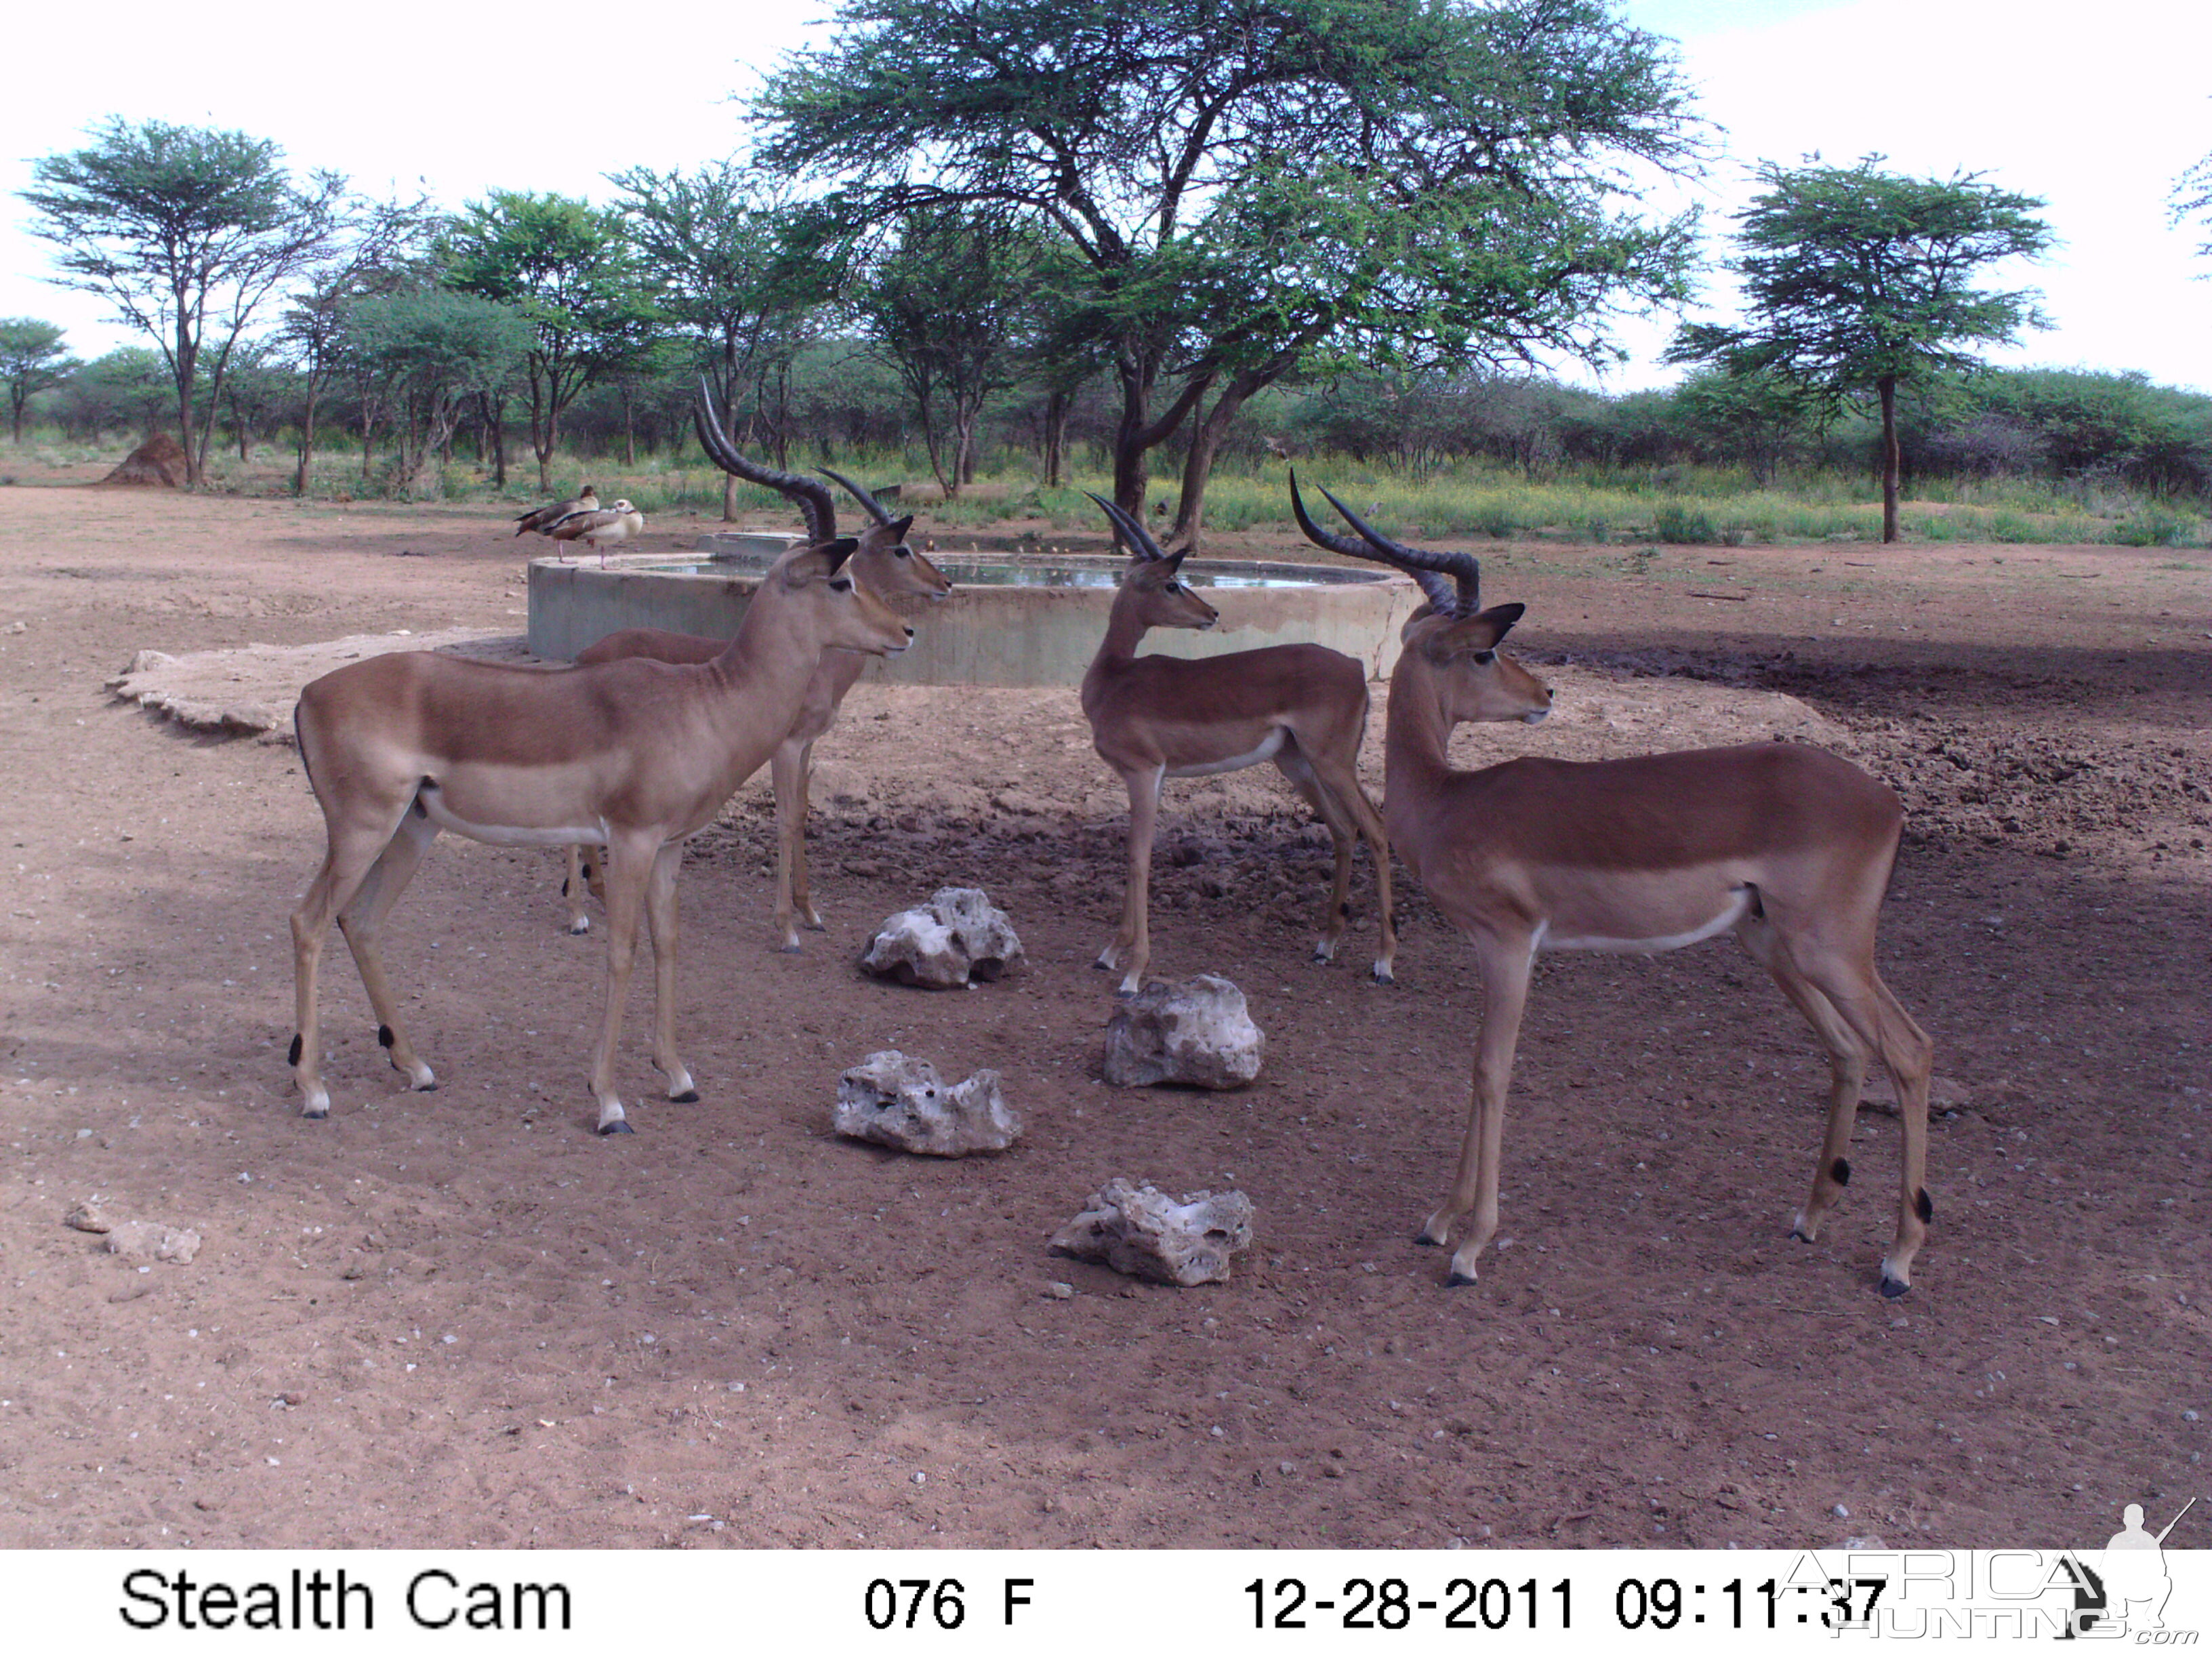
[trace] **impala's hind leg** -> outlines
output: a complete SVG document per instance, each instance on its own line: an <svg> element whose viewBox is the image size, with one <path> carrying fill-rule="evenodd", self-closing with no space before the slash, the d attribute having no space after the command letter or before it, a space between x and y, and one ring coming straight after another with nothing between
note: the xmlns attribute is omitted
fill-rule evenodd
<svg viewBox="0 0 2212 1659"><path fill-rule="evenodd" d="M772 751L771 771L776 811L777 849L774 928L781 951L795 952L801 949L797 928L801 921L811 930L824 926L807 898L808 878L805 868L805 834L811 743L787 738Z"/></svg>
<svg viewBox="0 0 2212 1659"><path fill-rule="evenodd" d="M379 1024L379 1040L387 1051L392 1065L409 1079L410 1088L422 1091L436 1088L433 1071L415 1054L404 1028L380 956L380 937L384 921L416 872L438 832L437 826L418 810L410 810L352 896L338 911L336 921L346 938Z"/></svg>
<svg viewBox="0 0 2212 1659"><path fill-rule="evenodd" d="M1932 1071L1932 1042L1885 986L1873 967L1870 939L1863 949L1836 950L1807 940L1800 949L1784 940L1776 954L1815 992L1865 1052L1876 1056L1891 1076L1899 1097L1901 1138L1900 1200L1896 1237L1882 1263L1881 1289L1887 1297L1900 1297L1909 1289L1911 1264L1924 1237L1934 1208L1925 1188L1928 1089ZM1816 1172L1814 1203L1821 1197L1823 1176L1834 1179L1828 1203L1850 1174L1840 1149L1847 1144L1857 1091L1854 1085L1847 1103L1840 1088L1832 1098L1822 1171ZM1812 1237L1801 1220L1800 1236ZM1808 1218L1816 1229L1820 1217Z"/></svg>
<svg viewBox="0 0 2212 1659"><path fill-rule="evenodd" d="M1314 948L1314 959L1324 963L1333 961L1348 923L1351 912L1349 892L1358 832L1343 804L1319 778L1310 761L1287 740L1273 758L1274 764L1321 819L1330 835L1334 858L1333 883L1324 916L1322 932Z"/></svg>
<svg viewBox="0 0 2212 1659"><path fill-rule="evenodd" d="M567 902L570 915L566 931L574 936L588 933L591 923L584 902L588 887L581 847L572 845L566 851L566 872L561 890L562 896Z"/></svg>
<svg viewBox="0 0 2212 1659"><path fill-rule="evenodd" d="M1387 833L1380 817L1360 787L1352 767L1338 757L1315 758L1310 763L1322 794L1336 805L1366 842L1374 866L1379 917L1378 953L1371 971L1375 981L1383 983L1395 983L1394 963L1396 941L1390 858ZM1345 891L1351 859L1350 833L1339 831L1332 823L1332 833L1338 839L1340 880L1336 905L1340 916L1349 917Z"/></svg>
<svg viewBox="0 0 2212 1659"><path fill-rule="evenodd" d="M1784 939L1765 915L1749 915L1735 929L1748 952L1769 971L1786 997L1808 1023L1827 1054L1831 1071L1831 1088L1823 1145L1807 1200L1791 1218L1791 1237L1808 1243L1816 1239L1826 1217L1839 1201L1851 1173L1848 1152L1863 1081L1868 1051L1847 1020L1796 965Z"/></svg>
<svg viewBox="0 0 2212 1659"><path fill-rule="evenodd" d="M668 1098L679 1103L693 1103L699 1098L692 1077L678 1055L675 1036L676 979L678 956L677 880L684 849L681 842L665 844L655 860L647 887L646 915L655 957L655 1019L653 1059L667 1079Z"/></svg>
<svg viewBox="0 0 2212 1659"><path fill-rule="evenodd" d="M357 813L344 820L329 820L326 857L290 920L295 966L295 1030L289 1058L303 1101L303 1116L318 1119L328 1115L330 1099L320 1073L319 984L320 958L329 928L387 847L406 808L404 803L382 814Z"/></svg>

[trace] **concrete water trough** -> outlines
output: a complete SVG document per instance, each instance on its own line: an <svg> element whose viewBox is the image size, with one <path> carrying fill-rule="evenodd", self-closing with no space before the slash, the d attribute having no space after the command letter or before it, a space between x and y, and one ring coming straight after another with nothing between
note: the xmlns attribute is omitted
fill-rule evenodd
<svg viewBox="0 0 2212 1659"><path fill-rule="evenodd" d="M917 630L914 647L895 661L872 660L866 676L909 684L1042 686L1079 684L1103 633L1123 558L1059 554L932 553L931 558L957 586L951 597L939 603L902 597L891 602ZM566 659L615 630L645 626L717 638L732 637L762 573L798 538L778 535L716 534L692 557L641 554L568 561L549 556L532 561L528 579L529 647L537 656ZM1399 630L1421 597L1413 583L1391 573L1352 566L1200 559L1187 563L1182 574L1221 614L1212 630L1154 630L1142 649L1193 658L1292 642L1316 642L1358 658L1378 678L1395 664Z"/></svg>

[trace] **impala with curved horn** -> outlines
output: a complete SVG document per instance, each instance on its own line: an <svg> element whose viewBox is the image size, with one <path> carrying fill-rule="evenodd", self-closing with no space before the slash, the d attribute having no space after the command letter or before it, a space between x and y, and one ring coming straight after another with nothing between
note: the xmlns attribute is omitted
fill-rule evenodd
<svg viewBox="0 0 2212 1659"><path fill-rule="evenodd" d="M823 653L794 722L770 757L777 823L777 882L774 923L780 950L799 951L799 926L819 931L826 926L812 903L805 840L813 744L834 724L843 699L866 667L863 655L835 649ZM904 594L943 599L953 586L939 569L906 542L913 517L894 518L869 491L826 466L823 471L852 494L873 521L860 535L848 569L862 586L879 597ZM702 406L694 411L702 445L726 472L777 490L798 503L817 541L835 536L835 499L819 482L751 462L723 438L710 390L702 380ZM605 636L575 658L580 665L639 656L676 664L708 661L723 648L724 641L655 629L631 629ZM587 886L597 887L596 866L588 869L580 849L571 848L562 890L570 903L570 933L583 933L590 926L582 902Z"/></svg>
<svg viewBox="0 0 2212 1659"><path fill-rule="evenodd" d="M1081 683L1081 703L1092 728L1096 751L1123 778L1130 799L1127 883L1121 926L1095 965L1123 971L1120 994L1137 993L1149 962L1148 872L1163 780L1224 772L1271 760L1328 826L1335 855L1334 884L1316 958L1332 960L1346 928L1354 845L1364 836L1375 862L1381 941L1372 975L1389 983L1395 946L1389 848L1381 818L1358 781L1357 765L1370 706L1364 672L1358 661L1316 643L1277 646L1194 659L1134 653L1146 631L1156 627L1210 629L1218 614L1178 579L1186 553L1164 554L1141 523L1106 499L1092 494L1130 553L1098 651Z"/></svg>
<svg viewBox="0 0 2212 1659"><path fill-rule="evenodd" d="M1881 1266L1881 1293L1902 1296L1934 1209L1923 1184L1931 1042L1881 981L1875 964L1877 921L1898 852L1904 811L1894 792L1850 763L1816 748L1778 742L1584 763L1523 757L1469 773L1450 768L1449 733L1461 721L1541 720L1552 705L1549 689L1497 649L1525 607L1481 607L1479 563L1469 555L1417 549L1382 538L1328 495L1359 539L1323 532L1309 517L1291 478L1294 514L1309 538L1334 551L1392 565L1421 582L1431 605L1407 624L1388 706L1385 819L1395 847L1438 908L1474 941L1485 994L1468 1124L1451 1194L1420 1230L1420 1243L1443 1245L1471 1211L1474 1224L1451 1260L1450 1283L1473 1282L1478 1257L1497 1230L1504 1102L1534 957L1543 950L1666 951L1732 931L1809 1024L1829 1056L1832 1083L1825 1146L1792 1235L1811 1243L1850 1177L1848 1147L1866 1064L1877 1059L1897 1086L1902 1129L1900 1204L1895 1238Z"/></svg>
<svg viewBox="0 0 2212 1659"><path fill-rule="evenodd" d="M765 575L734 638L708 663L689 666L635 659L547 672L414 651L376 656L326 674L303 689L294 716L302 763L325 817L329 850L293 918L298 1025L290 1056L308 1118L326 1116L330 1097L321 1078L317 989L321 949L333 919L345 933L393 1065L419 1091L436 1085L407 1038L377 947L381 924L441 829L498 845L604 844L609 938L606 1010L591 1079L602 1134L629 1130L613 1070L640 919L650 927L657 975L653 1056L676 1101L698 1097L675 1044L676 884L684 841L702 829L790 730L825 650L894 654L905 649L914 631L842 571L856 544L846 540L793 550Z"/></svg>

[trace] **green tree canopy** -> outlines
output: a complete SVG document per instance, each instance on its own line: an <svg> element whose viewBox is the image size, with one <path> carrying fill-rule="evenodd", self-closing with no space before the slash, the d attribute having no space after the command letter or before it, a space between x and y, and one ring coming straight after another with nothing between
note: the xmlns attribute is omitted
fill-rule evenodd
<svg viewBox="0 0 2212 1659"><path fill-rule="evenodd" d="M26 404L31 396L62 383L82 364L64 348L64 330L58 325L28 317L0 319L0 381L4 381L9 401L13 442L21 445Z"/></svg>
<svg viewBox="0 0 2212 1659"><path fill-rule="evenodd" d="M785 380L793 357L812 336L811 318L834 291L834 273L811 259L793 232L798 213L780 192L733 162L723 161L687 174L638 168L611 176L636 253L660 284L657 301L666 317L697 343L733 443L747 417L772 401L769 385ZM725 474L724 518L734 520L736 478Z"/></svg>
<svg viewBox="0 0 2212 1659"><path fill-rule="evenodd" d="M827 210L857 235L917 208L986 204L1031 222L1069 249L1065 319L1110 349L1121 394L1114 488L1122 507L1142 510L1149 452L1194 418L1176 538L1195 539L1212 456L1242 405L1261 388L1317 361L1468 361L1548 350L1602 356L1608 307L1675 300L1691 247L1686 221L1649 224L1625 210L1634 163L1680 169L1698 159L1699 137L1670 46L1620 21L1607 0L847 0L830 44L794 58L757 101L763 165L828 185Z"/></svg>
<svg viewBox="0 0 2212 1659"><path fill-rule="evenodd" d="M1966 348L2010 343L2024 327L2044 327L2030 290L1990 290L1972 287L1984 268L2007 259L2038 256L2051 245L2051 233L2035 214L2042 200L1984 185L1977 174L1924 180L1880 172L1880 155L1869 155L1851 167L1760 166L1759 177L1767 188L1736 216L1739 258L1730 267L1743 281L1748 315L1741 325L1696 325L1682 328L1667 355L1671 362L1711 362L1739 375L1778 374L1832 401L1873 394L1881 415L1885 542L1898 538L1899 459L1895 406L1897 388L1978 367L1980 359Z"/></svg>
<svg viewBox="0 0 2212 1659"><path fill-rule="evenodd" d="M1039 265L1034 236L995 215L975 210L917 210L901 222L896 237L851 290L850 303L868 334L894 362L921 420L932 467L948 497L973 479L978 424L987 399L1012 384L1022 367L1021 350L1036 316L1032 291Z"/></svg>
<svg viewBox="0 0 2212 1659"><path fill-rule="evenodd" d="M660 318L617 210L595 210L581 200L553 194L494 191L487 202L472 204L453 222L440 249L447 286L514 307L529 321L535 337L525 363L531 408L531 441L538 462L541 489L550 490L550 461L557 447L561 416L579 393L604 375L640 362L649 350Z"/></svg>
<svg viewBox="0 0 2212 1659"><path fill-rule="evenodd" d="M465 294L429 289L361 297L344 307L341 349L365 377L374 381L394 416L400 442L399 489L413 499L434 498L442 493L439 465L462 415L478 394L513 374L535 343L532 325L516 307Z"/></svg>
<svg viewBox="0 0 2212 1659"><path fill-rule="evenodd" d="M21 194L38 215L31 231L60 247L58 284L104 296L122 319L155 338L174 381L179 429L191 484L200 483L222 382L230 356L257 309L298 273L327 244L346 194L343 178L317 172L304 189L293 185L276 144L239 132L151 121L133 125L118 117L97 129L91 147L33 161L34 187Z"/></svg>

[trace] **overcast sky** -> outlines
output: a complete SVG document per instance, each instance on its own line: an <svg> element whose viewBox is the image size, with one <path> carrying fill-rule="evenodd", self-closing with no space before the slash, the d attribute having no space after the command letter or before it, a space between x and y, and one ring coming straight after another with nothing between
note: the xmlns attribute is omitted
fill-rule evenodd
<svg viewBox="0 0 2212 1659"><path fill-rule="evenodd" d="M738 148L742 127L732 98L787 51L817 38L829 7L809 0L655 5L639 14L548 0L522 9L392 0L368 8L302 8L296 0L240 0L214 14L115 0L89 14L27 9L9 28L10 82L0 104L0 315L35 315L65 325L73 350L92 356L130 337L93 301L42 282L52 250L23 232L32 159L80 146L88 128L111 113L236 129L278 141L295 166L337 168L371 191L422 185L449 206L501 186L605 198L605 173L637 165L687 168ZM1996 272L1997 282L2039 286L2054 325L1998 361L2145 371L2155 380L2212 392L2212 263L2190 255L2212 229L2167 228L2166 199L2179 173L2212 149L2212 6L2203 0L2107 0L2065 7L2021 0L1628 0L1635 21L1678 40L1705 115L1724 131L1727 158L1688 198L1703 204L1717 246L1762 158L1793 163L1811 151L1841 165L1878 149L1895 171L1944 177L1962 169L2044 199L2060 245L2041 264ZM1655 362L1674 319L1635 319L1619 337L1636 360L1607 383L1623 390L1672 380ZM1711 285L1717 306L1730 297L1724 276Z"/></svg>

